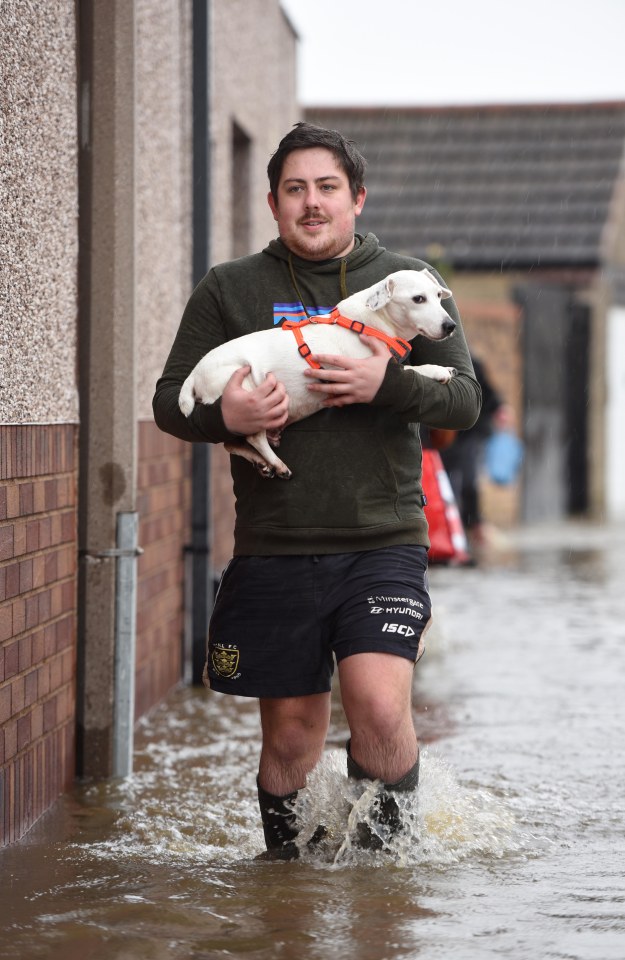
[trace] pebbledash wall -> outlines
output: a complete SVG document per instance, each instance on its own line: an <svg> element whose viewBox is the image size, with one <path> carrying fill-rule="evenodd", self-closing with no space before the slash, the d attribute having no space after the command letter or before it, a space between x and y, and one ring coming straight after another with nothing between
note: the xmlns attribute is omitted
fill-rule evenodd
<svg viewBox="0 0 625 960"><path fill-rule="evenodd" d="M0 11L0 96L3 124L0 230L4 244L0 288L0 661L0 843L18 839L74 777L77 549L76 544L78 401L76 385L76 293L77 235L76 60L74 3L58 0L42 5L4 3Z"/></svg>
<svg viewBox="0 0 625 960"><path fill-rule="evenodd" d="M191 502L191 447L157 431L151 414L151 398L192 286L192 0L112 0L107 7L57 0L38 5L6 0L0 5L0 107L2 111L0 230L5 244L0 269L0 845L16 841L75 779L82 714L89 697L76 679L86 656L90 684L98 677L97 644L80 634L79 565L100 562L80 552L84 451L95 396L123 420L125 395L135 423L132 502L139 515L135 712L139 718L181 680L185 601L185 548L189 541ZM276 234L265 202L267 162L280 137L296 119L295 78L296 34L276 0L211 0L209 9L211 186L210 223L212 262L260 248ZM89 367L91 382L84 391L85 300L79 280L85 256L82 222L88 204L92 222L101 218L114 246L128 229L133 260L130 302L122 305L134 322L134 373L115 387L114 350ZM116 65L108 69L102 51L108 50L124 72L130 54L135 87L131 157L125 157L96 114L109 81L115 98ZM132 185L132 214L111 220L111 208L81 197L81 156L116 183L121 179ZM232 496L227 463L215 455L214 521L231 512ZM81 78L85 21L93 17L94 85L102 65L99 98ZM115 472L94 470L85 504L116 496ZM212 539L217 567L227 559L230 533L227 520ZM96 264L89 281L91 288L115 284Z"/></svg>
<svg viewBox="0 0 625 960"><path fill-rule="evenodd" d="M39 6L6 1L1 8L0 53L3 69L1 94L3 115L1 232L7 243L1 264L0 513L0 844L15 841L72 783L76 775L77 651L83 640L77 633L79 406L77 386L79 232L77 78L78 30L74 0L57 0ZM148 412L155 370L167 353L179 315L190 290L190 2L142 0L135 5L136 108L135 207L137 373L135 410ZM183 549L188 537L190 490L185 474L189 454L184 445L158 433L146 417L138 422L136 503L140 514L140 557L137 608L136 716L152 707L180 679L183 608Z"/></svg>

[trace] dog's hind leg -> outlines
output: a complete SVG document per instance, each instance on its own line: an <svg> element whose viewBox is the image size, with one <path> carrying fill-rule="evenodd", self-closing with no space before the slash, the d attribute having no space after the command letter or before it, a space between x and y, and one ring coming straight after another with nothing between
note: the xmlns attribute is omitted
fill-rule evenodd
<svg viewBox="0 0 625 960"><path fill-rule="evenodd" d="M288 466L279 459L270 445L265 430L253 435L246 437L247 442L253 447L273 470L277 476L283 479L290 479L292 474Z"/></svg>
<svg viewBox="0 0 625 960"><path fill-rule="evenodd" d="M266 478L272 478L275 474L275 469L252 447L243 441L239 443L229 442L224 444L225 450L232 455L240 456L253 464L261 475Z"/></svg>
<svg viewBox="0 0 625 960"><path fill-rule="evenodd" d="M230 442L224 444L226 451L231 454L240 456L252 463L263 477L271 478L277 475L283 479L290 479L292 471L275 455L268 442L264 432L246 438L247 442L241 441L240 443Z"/></svg>

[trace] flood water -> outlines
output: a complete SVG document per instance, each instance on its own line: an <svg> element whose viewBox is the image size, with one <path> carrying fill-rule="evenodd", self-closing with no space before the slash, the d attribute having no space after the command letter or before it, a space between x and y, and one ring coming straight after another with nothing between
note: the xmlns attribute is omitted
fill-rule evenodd
<svg viewBox="0 0 625 960"><path fill-rule="evenodd" d="M18 844L1 851L0 957L77 960L217 958L359 960L511 958L515 960L623 960L625 956L625 761L625 530L569 525L518 532L503 551L476 568L433 568L430 581L436 620L415 677L415 718L422 742L422 778L417 800L406 813L412 829L390 854L357 852L349 843L350 786L344 774L345 723L337 696L328 748L300 807L308 832L323 818L331 839L324 853L285 864L255 861L263 846L255 795L259 727L255 703L180 687L137 729L135 774L125 782L78 786Z"/></svg>

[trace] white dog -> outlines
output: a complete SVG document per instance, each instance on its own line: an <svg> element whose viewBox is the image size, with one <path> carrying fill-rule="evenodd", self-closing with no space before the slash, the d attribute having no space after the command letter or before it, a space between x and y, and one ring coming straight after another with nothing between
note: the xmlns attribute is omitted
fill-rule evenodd
<svg viewBox="0 0 625 960"><path fill-rule="evenodd" d="M356 333L360 331L384 339L389 349L408 350L409 344L397 340L409 340L420 334L432 340L442 340L452 333L456 325L440 302L451 295L451 291L440 285L431 272L425 269L420 271L404 270L391 274L382 281L341 301L331 315L311 318L295 335L293 323L249 334L220 345L202 358L184 383L179 396L179 406L185 416L189 416L196 402L207 404L215 402L221 395L232 374L241 367L248 365L252 368L242 386L253 390L271 371L284 385L289 398L288 425L323 409L323 396L307 389L305 353L330 353L355 358L370 356L371 351ZM251 461L265 477L291 478L291 471L275 454L265 431L246 437L247 444L226 444L226 449ZM429 364L410 368L445 384L456 374L455 369ZM356 332L349 328L349 321L356 321Z"/></svg>

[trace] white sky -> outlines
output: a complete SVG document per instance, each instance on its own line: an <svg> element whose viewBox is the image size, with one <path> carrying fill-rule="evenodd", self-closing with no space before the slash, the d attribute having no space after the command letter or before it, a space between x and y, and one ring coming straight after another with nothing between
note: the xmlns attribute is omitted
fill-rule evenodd
<svg viewBox="0 0 625 960"><path fill-rule="evenodd" d="M336 105L357 106L559 102L625 99L625 0L442 0L425 3L420 0L280 0L299 35L298 94L302 105Z"/></svg>

